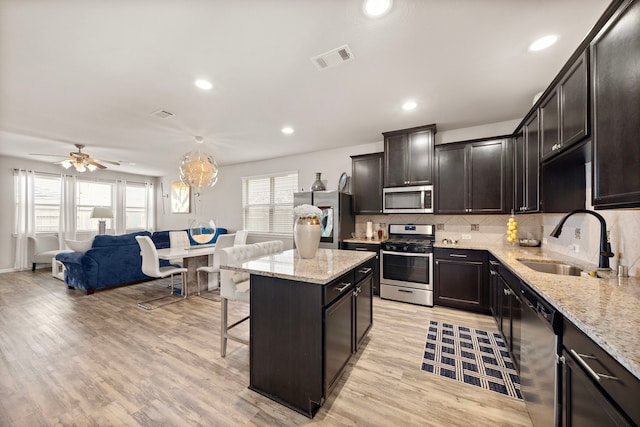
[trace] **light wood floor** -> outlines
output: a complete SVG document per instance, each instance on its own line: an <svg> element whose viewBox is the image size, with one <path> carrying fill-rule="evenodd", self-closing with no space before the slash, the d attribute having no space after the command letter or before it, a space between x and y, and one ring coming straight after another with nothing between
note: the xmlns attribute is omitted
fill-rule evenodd
<svg viewBox="0 0 640 427"><path fill-rule="evenodd" d="M421 372L420 367L429 318L489 330L496 330L492 318L444 308L430 308L374 299L374 324L364 348L353 359L331 396L312 421L249 390L249 351L247 346L230 341L226 359L219 356L219 303L196 297L152 311L138 309L135 303L155 292L168 291L151 282L98 292L88 296L77 290L68 290L62 282L51 277L50 270L0 274L0 426L74 425L79 426L189 426L275 425L292 426L313 424L339 426L532 426L524 405L521 401ZM246 308L232 304L231 320L246 312Z"/></svg>

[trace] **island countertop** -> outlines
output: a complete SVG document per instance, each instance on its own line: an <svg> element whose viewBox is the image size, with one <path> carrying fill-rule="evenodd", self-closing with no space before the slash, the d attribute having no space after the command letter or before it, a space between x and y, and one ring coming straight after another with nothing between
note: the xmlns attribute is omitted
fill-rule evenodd
<svg viewBox="0 0 640 427"><path fill-rule="evenodd" d="M274 254L239 264L229 264L220 268L253 274L325 285L356 267L360 264L376 256L376 252L357 251L330 249L318 249L314 258L308 259L301 259L296 250L292 249L278 254Z"/></svg>

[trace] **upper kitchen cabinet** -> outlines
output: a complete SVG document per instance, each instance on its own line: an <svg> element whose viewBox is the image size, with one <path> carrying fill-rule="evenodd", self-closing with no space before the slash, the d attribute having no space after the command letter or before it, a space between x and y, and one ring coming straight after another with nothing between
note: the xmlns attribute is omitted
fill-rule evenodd
<svg viewBox="0 0 640 427"><path fill-rule="evenodd" d="M516 212L529 213L539 212L539 123L537 110L533 110L532 114L526 119L523 126L515 132L514 149L515 154L513 171L514 175L514 209Z"/></svg>
<svg viewBox="0 0 640 427"><path fill-rule="evenodd" d="M384 187L398 187L416 185L427 185L433 183L433 166L434 136L437 131L435 124L384 133L384 156L385 160L384 171Z"/></svg>
<svg viewBox="0 0 640 427"><path fill-rule="evenodd" d="M439 145L435 147L436 186L434 191L435 195L435 214L496 213L509 213L512 206L512 167L511 140L507 138L472 141L461 143Z"/></svg>
<svg viewBox="0 0 640 427"><path fill-rule="evenodd" d="M580 141L584 140L589 134L588 81L588 67L587 50L580 55L560 78L559 82L545 97L539 106L540 124L540 143L543 162L552 157L557 153Z"/></svg>
<svg viewBox="0 0 640 427"><path fill-rule="evenodd" d="M591 51L593 137L592 163L593 167L593 205L597 208L613 208L640 207L640 144L639 140L640 130L640 1L627 1L593 40L590 47Z"/></svg>
<svg viewBox="0 0 640 427"><path fill-rule="evenodd" d="M379 153L351 156L352 160L352 176L351 180L352 186L353 214L382 214L383 163L384 153Z"/></svg>

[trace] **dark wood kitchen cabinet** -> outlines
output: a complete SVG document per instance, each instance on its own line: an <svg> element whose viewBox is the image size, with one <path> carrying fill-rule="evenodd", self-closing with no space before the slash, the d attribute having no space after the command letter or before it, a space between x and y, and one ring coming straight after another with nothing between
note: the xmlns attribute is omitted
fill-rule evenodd
<svg viewBox="0 0 640 427"><path fill-rule="evenodd" d="M562 393L560 397L562 411L561 416L561 425L567 427L634 426L640 425L640 409L637 392L640 388L640 380L619 363L571 322L565 318L563 323L562 350Z"/></svg>
<svg viewBox="0 0 640 427"><path fill-rule="evenodd" d="M513 170L514 178L514 209L516 212L529 213L539 212L540 208L539 187L539 135L538 114L536 109L525 121L523 126L515 132L514 149L514 166Z"/></svg>
<svg viewBox="0 0 640 427"><path fill-rule="evenodd" d="M382 199L383 177L383 166L384 152L351 156L352 160L352 167L351 188L354 214L379 214L383 212Z"/></svg>
<svg viewBox="0 0 640 427"><path fill-rule="evenodd" d="M640 207L640 144L638 139L640 134L640 74L639 69L640 47L640 1L627 1L620 8L616 14L594 38L590 47L592 82L593 156L592 162L593 172L593 205L597 208L617 208Z"/></svg>
<svg viewBox="0 0 640 427"><path fill-rule="evenodd" d="M379 296L380 294L380 248L380 244L372 243L343 242L341 249L348 250L364 251L375 252L376 256L372 265L373 270L372 281L372 291L373 295Z"/></svg>
<svg viewBox="0 0 640 427"><path fill-rule="evenodd" d="M434 138L437 130L435 124L384 133L384 187L396 187L416 185L428 185L433 183L433 172Z"/></svg>
<svg viewBox="0 0 640 427"><path fill-rule="evenodd" d="M589 83L587 50L580 55L561 77L558 83L541 103L539 108L540 118L540 144L542 161L545 161L568 147L585 139L589 134L589 124L588 91Z"/></svg>
<svg viewBox="0 0 640 427"><path fill-rule="evenodd" d="M488 253L484 251L461 249L435 248L435 269L434 304L466 310L485 313L489 313L488 260Z"/></svg>
<svg viewBox="0 0 640 427"><path fill-rule="evenodd" d="M498 261L492 255L489 258L490 267L489 290L490 310L499 329L503 336L505 343L513 361L519 370L520 365L521 331L522 303L519 297L520 284L518 279Z"/></svg>
<svg viewBox="0 0 640 427"><path fill-rule="evenodd" d="M512 171L511 139L507 138L479 140L458 143L438 145L435 149L435 168L436 172L435 189L435 214L496 213L509 213L512 207L513 188Z"/></svg>

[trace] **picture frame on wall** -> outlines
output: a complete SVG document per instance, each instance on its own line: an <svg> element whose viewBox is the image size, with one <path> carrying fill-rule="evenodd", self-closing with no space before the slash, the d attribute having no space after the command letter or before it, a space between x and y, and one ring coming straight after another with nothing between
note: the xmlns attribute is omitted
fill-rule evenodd
<svg viewBox="0 0 640 427"><path fill-rule="evenodd" d="M171 209L172 213L190 213L190 186L185 184L180 181L172 182L171 189Z"/></svg>

